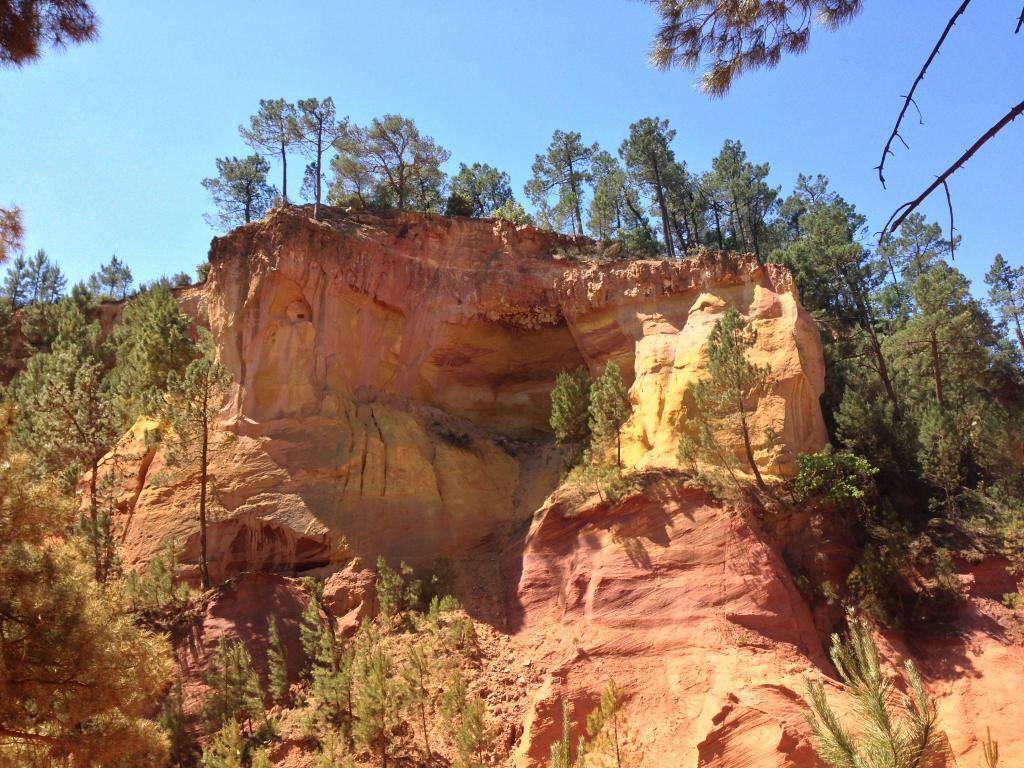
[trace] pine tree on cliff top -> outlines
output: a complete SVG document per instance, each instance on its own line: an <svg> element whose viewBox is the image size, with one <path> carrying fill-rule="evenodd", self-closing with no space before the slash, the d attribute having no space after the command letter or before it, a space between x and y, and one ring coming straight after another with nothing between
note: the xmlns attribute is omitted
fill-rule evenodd
<svg viewBox="0 0 1024 768"><path fill-rule="evenodd" d="M749 419L751 412L749 400L765 389L769 373L769 368L756 365L747 360L746 353L753 345L757 335L743 320L735 309L731 308L715 325L709 337L707 350L709 376L692 386L692 392L695 405L695 418L701 427L701 439L704 444L714 440L713 429L724 421L734 420L742 437L747 462L759 488L763 490L767 487L761 475L754 456Z"/></svg>
<svg viewBox="0 0 1024 768"><path fill-rule="evenodd" d="M594 382L590 391L589 418L589 427L600 447L609 446L614 441L616 453L616 466L621 466L621 429L631 413L627 391L621 377L619 367L612 362L608 362L603 373Z"/></svg>
<svg viewBox="0 0 1024 768"><path fill-rule="evenodd" d="M231 379L228 373L214 358L212 341L207 334L201 342L202 357L190 363L181 378L173 371L168 378L168 392L162 417L170 427L167 436L167 461L170 466L184 466L198 473L200 492L198 515L199 523L199 559L202 589L210 588L207 542L209 467L214 420L221 407Z"/></svg>
<svg viewBox="0 0 1024 768"><path fill-rule="evenodd" d="M265 156L279 159L282 165L282 200L284 205L288 206L287 183L287 159L290 148L298 139L298 123L295 106L282 99L260 99L258 113L250 117L249 126L239 126L239 133L245 142L257 152Z"/></svg>

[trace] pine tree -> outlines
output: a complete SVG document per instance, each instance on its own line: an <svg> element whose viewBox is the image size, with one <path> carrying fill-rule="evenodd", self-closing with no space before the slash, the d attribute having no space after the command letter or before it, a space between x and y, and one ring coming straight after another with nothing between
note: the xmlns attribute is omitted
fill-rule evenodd
<svg viewBox="0 0 1024 768"><path fill-rule="evenodd" d="M452 674L443 692L441 708L441 713L454 744L458 732L462 725L467 702L468 688L464 678L457 668Z"/></svg>
<svg viewBox="0 0 1024 768"><path fill-rule="evenodd" d="M232 719L223 724L214 736L212 742L203 752L200 763L203 768L246 768L244 759L245 751L245 741L239 724Z"/></svg>
<svg viewBox="0 0 1024 768"><path fill-rule="evenodd" d="M332 728L339 728L351 745L352 739L352 726L354 706L353 697L354 649L350 647L342 647L329 627L322 627L318 639L318 644L312 666L310 691L316 701L315 720Z"/></svg>
<svg viewBox="0 0 1024 768"><path fill-rule="evenodd" d="M261 98L257 114L250 117L249 127L239 125L239 132L244 141L255 151L265 156L279 159L282 165L282 200L284 205L288 206L287 183L287 161L289 150L295 142L298 130L295 106L282 99L265 100Z"/></svg>
<svg viewBox="0 0 1024 768"><path fill-rule="evenodd" d="M467 209L464 215L476 217L490 217L494 211L512 202L513 198L508 174L486 164L474 163L470 166L461 163L457 174L451 180L450 187L452 194L467 202Z"/></svg>
<svg viewBox="0 0 1024 768"><path fill-rule="evenodd" d="M267 686L271 701L275 703L284 703L288 697L289 688L285 650L276 616L272 615L269 620L268 631L267 663L268 675Z"/></svg>
<svg viewBox="0 0 1024 768"><path fill-rule="evenodd" d="M412 715L419 721L424 741L424 764L430 764L432 755L429 739L428 716L432 706L432 699L430 688L433 670L427 655L419 645L414 645L410 650L405 664L401 670L404 683L404 700Z"/></svg>
<svg viewBox="0 0 1024 768"><path fill-rule="evenodd" d="M590 389L589 416L589 426L599 446L607 446L614 440L616 448L616 466L621 467L621 428L629 417L631 411L627 392L622 380L618 366L608 361L603 373L596 379Z"/></svg>
<svg viewBox="0 0 1024 768"><path fill-rule="evenodd" d="M882 768L923 768L939 755L939 738L935 702L928 695L913 662L908 659L904 666L909 694L898 693L894 679L883 673L878 651L866 621L849 614L849 639L844 643L836 633L832 637L831 659L847 688L846 695L850 700L850 711L854 720L852 729L844 725L828 701L822 681L807 678L810 711L807 716L816 752L827 763L835 768L859 768L863 766L878 766Z"/></svg>
<svg viewBox="0 0 1024 768"><path fill-rule="evenodd" d="M1024 267L1011 267L1001 254L997 254L985 278L985 282L989 287L989 299L992 306L998 313L1002 321L1013 326L1022 352L1024 352L1024 284Z"/></svg>
<svg viewBox="0 0 1024 768"><path fill-rule="evenodd" d="M573 372L562 371L557 375L555 387L551 394L551 414L549 422L553 430L557 442L567 446L569 453L567 463L571 465L577 463L590 438L589 410L591 383L589 373L585 367L581 366Z"/></svg>
<svg viewBox="0 0 1024 768"><path fill-rule="evenodd" d="M327 630L323 622L321 605L315 594L310 596L300 620L300 641L303 652L304 660L303 670L306 676L311 675L313 666L320 649L322 636Z"/></svg>
<svg viewBox="0 0 1024 768"><path fill-rule="evenodd" d="M550 749L550 768L574 768L575 763L572 753L571 725L572 707L569 701L562 700L562 713L561 734L560 738L552 743Z"/></svg>
<svg viewBox="0 0 1024 768"><path fill-rule="evenodd" d="M533 176L525 187L525 194L538 208L552 228L562 230L566 224L573 233L582 235L584 222L582 217L584 186L592 180L591 165L594 154L600 150L596 143L590 146L583 145L580 133L556 130L545 153L536 156L532 168ZM553 192L557 193L557 203L551 208L547 200Z"/></svg>
<svg viewBox="0 0 1024 768"><path fill-rule="evenodd" d="M202 357L189 363L182 378L172 371L168 377L168 394L162 416L170 428L167 433L167 462L169 466L185 466L198 473L200 492L198 513L201 586L204 590L211 587L207 554L208 491L212 430L215 418L221 408L231 379L226 370L215 360L212 340L206 336L201 345Z"/></svg>
<svg viewBox="0 0 1024 768"><path fill-rule="evenodd" d="M16 206L0 207L0 265L6 261L13 255L20 254L23 246L24 229L21 209Z"/></svg>
<svg viewBox="0 0 1024 768"><path fill-rule="evenodd" d="M332 98L328 97L322 101L315 98L300 99L297 104L296 134L303 154L313 159L308 177L311 182L311 190L314 203L314 218L318 218L324 174L323 169L323 155L333 146L334 142L344 137L348 128L347 119L338 122L335 106Z"/></svg>
<svg viewBox="0 0 1024 768"><path fill-rule="evenodd" d="M742 438L748 464L759 488L763 490L767 488L755 460L749 422L749 400L765 388L769 374L769 368L755 365L747 360L746 352L754 343L757 335L746 324L734 308L730 308L724 316L717 321L709 337L707 347L709 376L693 385L692 392L696 411L695 415L701 430L701 444L706 447L715 440L713 432L718 422L735 418Z"/></svg>
<svg viewBox="0 0 1024 768"><path fill-rule="evenodd" d="M413 570L405 563L401 561L398 572L389 567L383 556L378 556L377 564L376 591L378 615L383 626L389 628L395 617L404 618L405 614L419 603L421 590L421 582L413 577Z"/></svg>
<svg viewBox="0 0 1024 768"><path fill-rule="evenodd" d="M116 351L116 365L112 375L111 386L115 394L117 408L123 427L127 428L142 413L155 413L160 406L159 393L166 389L168 376L172 371L181 372L195 356L195 344L188 333L193 322L182 312L167 282L158 282L129 301L124 308L121 321L111 334Z"/></svg>
<svg viewBox="0 0 1024 768"><path fill-rule="evenodd" d="M109 263L100 266L99 272L93 274L89 279L89 288L102 300L115 300L122 301L126 299L133 283L132 270L114 254Z"/></svg>
<svg viewBox="0 0 1024 768"><path fill-rule="evenodd" d="M392 676L393 662L385 650L379 649L370 650L357 664L358 678L357 691L354 703L354 714L353 735L357 744L379 757L382 768L387 768L391 745L391 732L398 719L400 692Z"/></svg>
<svg viewBox="0 0 1024 768"><path fill-rule="evenodd" d="M90 322L73 302L61 302L58 315L59 329L50 353L39 353L33 356L12 391L21 414L15 428L16 444L31 450L45 469L53 473L69 471L75 477L82 472L88 473L87 516L81 527L91 551L96 581L105 582L114 564L113 541L109 531L111 509L101 510L99 469L103 458L120 436L121 429L109 388L109 353L98 321Z"/></svg>
<svg viewBox="0 0 1024 768"><path fill-rule="evenodd" d="M212 727L217 728L232 722L244 724L248 732L253 720L261 720L264 715L263 699L259 681L246 646L240 641L227 641L222 637L211 659L205 680L210 689L210 694L204 706L204 717Z"/></svg>
<svg viewBox="0 0 1024 768"><path fill-rule="evenodd" d="M454 764L456 768L484 768L487 754L493 749L494 734L487 720L486 703L478 696L474 696L465 703L461 724L456 733L456 744L458 756Z"/></svg>
<svg viewBox="0 0 1024 768"><path fill-rule="evenodd" d="M182 682L180 675L176 679L162 705L158 719L158 724L167 736L170 748L170 756L172 763L180 764L186 760L190 751L190 743L186 728Z"/></svg>
<svg viewBox="0 0 1024 768"><path fill-rule="evenodd" d="M16 654L17 664L0 663L0 764L31 768L44 768L62 764L119 766L164 764L168 743L154 722L144 719L152 714L169 681L170 653L167 641L139 627L131 616L120 610L121 598L115 583L100 591L76 548L64 539L73 515L65 496L50 483L35 480L27 457L9 453L5 415L0 408L0 585L0 646L5 654Z"/></svg>
<svg viewBox="0 0 1024 768"><path fill-rule="evenodd" d="M176 583L178 564L175 539L169 535L164 541L162 547L151 559L142 575L130 570L124 580L125 593L133 610L142 613L173 615L180 612L191 600L191 591L186 582Z"/></svg>
<svg viewBox="0 0 1024 768"><path fill-rule="evenodd" d="M667 199L667 181L676 159L669 144L675 136L675 131L669 128L669 121L656 118L643 118L629 127L630 136L623 143L619 151L627 170L637 183L652 192L661 219L665 248L670 259L676 256Z"/></svg>
<svg viewBox="0 0 1024 768"><path fill-rule="evenodd" d="M216 159L217 176L203 179L201 184L209 192L218 211L216 222L224 230L262 218L272 205L276 190L266 181L271 165L257 153L244 158L230 157ZM214 227L214 221L207 217L207 222Z"/></svg>
<svg viewBox="0 0 1024 768"><path fill-rule="evenodd" d="M609 680L602 691L598 706L588 714L586 722L587 740L587 754L596 752L604 757L616 768L623 768L624 760L621 741L624 734L624 728L621 719L621 711L624 705L621 691L613 680Z"/></svg>
<svg viewBox="0 0 1024 768"><path fill-rule="evenodd" d="M450 152L429 136L422 134L413 120L396 114L387 114L379 118L374 118L368 127L351 126L334 144L340 153L331 164L335 175L330 195L335 204L355 202L361 205L408 210L439 212L443 201L441 194L445 179L442 166L450 157Z"/></svg>

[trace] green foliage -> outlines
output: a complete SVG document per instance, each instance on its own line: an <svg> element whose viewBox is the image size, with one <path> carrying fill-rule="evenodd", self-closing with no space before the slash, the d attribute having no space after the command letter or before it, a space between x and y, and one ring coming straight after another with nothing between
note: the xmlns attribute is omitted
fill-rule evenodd
<svg viewBox="0 0 1024 768"><path fill-rule="evenodd" d="M39 768L62 764L118 766L163 764L167 754L167 741L154 722L142 719L153 712L169 681L170 652L165 640L139 627L121 608L122 599L116 584L96 585L77 548L64 539L73 515L66 500L53 485L35 480L25 457L8 453L6 429L0 424L0 585L0 714L0 727L6 735L0 744L0 764Z"/></svg>
<svg viewBox="0 0 1024 768"><path fill-rule="evenodd" d="M168 285L160 281L125 304L120 324L116 326L112 334L117 363L112 375L111 387L114 393L116 407L122 426L126 429L142 413L155 413L160 407L160 393L166 389L169 373L183 371L196 354L195 344L189 336L190 320L181 310Z"/></svg>
<svg viewBox="0 0 1024 768"><path fill-rule="evenodd" d="M787 0L765 4L724 6L709 17L706 3L687 0L683 2L653 2L660 21L651 47L650 60L659 69L683 67L693 70L703 67L699 84L702 91L713 96L723 96L729 91L735 78L749 71L776 66L785 54L801 53L805 50L813 21L833 29L851 20L861 9L861 2L826 0Z"/></svg>
<svg viewBox="0 0 1024 768"><path fill-rule="evenodd" d="M655 200L657 212L661 219L665 248L669 258L675 258L674 236L668 202L667 186L676 162L670 143L675 136L675 131L669 128L669 121L656 118L644 118L630 125L629 136L621 146L619 152L630 178L640 189L649 191Z"/></svg>
<svg viewBox="0 0 1024 768"><path fill-rule="evenodd" d="M549 422L553 430L557 442L567 446L567 464L571 466L577 462L589 440L591 432L589 407L590 403L591 383L589 374L585 366L580 366L573 372L562 371L557 375L555 387L551 394L551 414Z"/></svg>
<svg viewBox="0 0 1024 768"><path fill-rule="evenodd" d="M182 686L181 676L177 677L161 707L157 723L166 735L170 749L170 758L173 764L180 764L186 761L191 753L191 741L186 730L186 724Z"/></svg>
<svg viewBox="0 0 1024 768"><path fill-rule="evenodd" d="M798 499L805 501L815 497L825 497L838 507L859 502L874 493L873 477L878 471L868 460L849 451L837 451L830 445L817 453L802 454L797 458L799 469L795 482L795 493Z"/></svg>
<svg viewBox="0 0 1024 768"><path fill-rule="evenodd" d="M282 183L281 194L284 205L288 205L287 178L287 161L289 150L298 139L298 119L295 106L282 99L265 100L261 98L257 114L250 117L248 126L239 126L239 133L243 140L256 152L266 157L280 160L282 165Z"/></svg>
<svg viewBox="0 0 1024 768"><path fill-rule="evenodd" d="M304 660L303 670L306 676L310 675L321 646L321 639L324 633L329 633L330 629L325 625L322 612L322 592L318 593L306 589L310 592L310 597L303 611L300 621L300 641L303 652ZM321 590L323 585L313 579L309 580L319 585Z"/></svg>
<svg viewBox="0 0 1024 768"><path fill-rule="evenodd" d="M694 405L692 416L699 428L699 450L702 457L714 459L733 474L734 459L718 445L717 431L732 431L742 438L748 466L760 488L766 488L755 459L748 418L752 410L750 402L765 390L770 370L766 367L758 366L747 360L746 352L755 342L756 334L743 320L734 308L730 308L715 324L709 337L707 347L709 376L693 385L690 391Z"/></svg>
<svg viewBox="0 0 1024 768"><path fill-rule="evenodd" d="M602 502L616 504L629 490L630 486L621 468L617 465L594 459L589 451L585 451L581 462L571 469L566 476L566 484L575 485L581 498L585 499L589 495L596 493Z"/></svg>
<svg viewBox="0 0 1024 768"><path fill-rule="evenodd" d="M623 768L625 760L622 741L625 731L622 713L624 702L621 691L613 680L609 680L602 691L598 706L588 714L586 721L588 763L593 763L595 756L608 765L617 768Z"/></svg>
<svg viewBox="0 0 1024 768"><path fill-rule="evenodd" d="M393 661L386 651L380 648L363 649L355 660L356 678L356 694L353 707L354 713L353 734L356 744L380 758L382 768L386 768L392 745L392 731L398 721L400 712L401 690L393 675Z"/></svg>
<svg viewBox="0 0 1024 768"><path fill-rule="evenodd" d="M151 559L144 573L130 571L126 576L124 582L125 593L133 611L152 616L163 616L172 617L180 613L191 601L191 590L185 582L176 582L178 566L176 543L172 536L164 540L162 547Z"/></svg>
<svg viewBox="0 0 1024 768"><path fill-rule="evenodd" d="M562 712L561 737L550 745L550 768L574 768L575 762L572 751L572 739L571 735L572 719L572 707L569 701L562 700Z"/></svg>
<svg viewBox="0 0 1024 768"><path fill-rule="evenodd" d="M252 665L251 658L244 644L238 641L228 641L222 637L211 659L205 680L210 690L203 709L204 720L213 728L220 728L229 723L244 723L249 731L252 721L260 721L264 715L263 697L258 677Z"/></svg>
<svg viewBox="0 0 1024 768"><path fill-rule="evenodd" d="M404 705L420 727L424 744L424 765L431 762L432 754L429 737L428 717L432 710L433 704L431 688L434 669L430 659L420 645L414 645L409 652L402 670Z"/></svg>
<svg viewBox="0 0 1024 768"><path fill-rule="evenodd" d="M420 581L414 578L412 568L402 562L397 571L389 567L385 559L379 555L377 563L376 593L378 614L384 627L389 626L395 618L404 619L409 611L413 609L419 604L422 586Z"/></svg>
<svg viewBox="0 0 1024 768"><path fill-rule="evenodd" d="M200 763L203 768L245 768L245 740L242 734L240 725L233 720L224 723L215 734L211 743L203 752Z"/></svg>
<svg viewBox="0 0 1024 768"><path fill-rule="evenodd" d="M582 235L585 229L582 215L584 186L592 180L591 163L594 155L599 149L597 144L585 146L579 133L556 130L545 153L537 155L532 166L533 177L525 186L525 193L538 209L542 223L557 231L567 229L573 233ZM553 206L549 203L552 192L558 196Z"/></svg>
<svg viewBox="0 0 1024 768"><path fill-rule="evenodd" d="M201 184L209 192L217 210L216 220L206 217L209 224L227 230L262 218L271 207L276 191L267 181L270 164L260 155L255 154L241 159L234 157L216 159L217 176L203 179Z"/></svg>
<svg viewBox="0 0 1024 768"><path fill-rule="evenodd" d="M494 747L494 729L489 725L485 702L478 696L473 696L465 702L460 724L455 735L457 757L454 763L455 768L484 768L487 756Z"/></svg>
<svg viewBox="0 0 1024 768"><path fill-rule="evenodd" d="M353 682L355 651L352 647L342 647L329 627L323 627L318 636L318 643L312 666L310 692L315 700L314 721L320 727L340 728L346 739L351 740L354 709L353 694Z"/></svg>
<svg viewBox="0 0 1024 768"><path fill-rule="evenodd" d="M307 166L302 192L314 201L314 217L318 216L324 178L323 159L324 154L331 149L335 142L344 137L348 128L348 118L338 120L334 103L332 98L328 97L321 101L315 98L300 99L297 103L296 135L300 148L305 156L313 160Z"/></svg>
<svg viewBox="0 0 1024 768"><path fill-rule="evenodd" d="M618 366L608 361L603 373L596 379L591 387L588 410L589 417L588 424L594 439L598 455L603 456L613 443L615 447L616 465L621 467L621 428L629 417L631 410L627 391L622 380Z"/></svg>
<svg viewBox="0 0 1024 768"><path fill-rule="evenodd" d="M1004 606L1014 611L1017 611L1024 608L1024 596L1019 592L1011 592L1002 594L1001 601Z"/></svg>
<svg viewBox="0 0 1024 768"><path fill-rule="evenodd" d="M491 211L491 217L498 220L506 221L516 226L535 225L533 217L526 212L522 205L513 199L509 199L505 203Z"/></svg>
<svg viewBox="0 0 1024 768"><path fill-rule="evenodd" d="M430 137L422 134L412 120L395 113L373 119L368 127L351 126L334 144L339 153L332 162L334 177L329 194L332 204L339 205L355 203L361 207L374 207L439 212L443 202L441 194L445 179L441 166L450 158L450 152L439 145Z"/></svg>
<svg viewBox="0 0 1024 768"><path fill-rule="evenodd" d="M101 301L108 300L122 301L128 298L133 282L133 277L130 267L113 255L109 263L100 266L100 270L89 277L89 288Z"/></svg>
<svg viewBox="0 0 1024 768"><path fill-rule="evenodd" d="M182 377L172 370L167 379L167 396L161 410L162 421L170 427L164 434L166 450L165 459L169 467L184 467L188 472L198 474L200 493L198 513L199 525L199 549L201 585L204 590L211 587L207 556L208 493L210 454L215 449L211 437L215 419L221 408L231 381L230 374L215 360L212 340L204 335L200 346L202 356L188 364Z"/></svg>
<svg viewBox="0 0 1024 768"><path fill-rule="evenodd" d="M934 700L930 698L912 661L908 660L904 665L908 694L897 691L894 679L883 672L877 649L867 623L851 614L849 618L849 638L844 643L837 634L832 637L831 659L847 687L846 695L850 700L845 710L851 713L852 723L845 724L831 707L821 681L808 678L807 686L810 711L807 716L816 752L827 763L835 768L858 768L869 765L890 768L915 768L928 764L940 753L938 719Z"/></svg>
<svg viewBox="0 0 1024 768"><path fill-rule="evenodd" d="M456 668L449 678L442 694L441 713L453 742L462 723L468 697L468 688L465 680L460 670Z"/></svg>
<svg viewBox="0 0 1024 768"><path fill-rule="evenodd" d="M268 626L267 667L268 671L267 688L272 703L283 703L287 700L289 689L285 648L282 640L276 615L271 615Z"/></svg>
<svg viewBox="0 0 1024 768"><path fill-rule="evenodd" d="M1011 267L1001 254L997 254L985 278L985 282L989 287L989 297L990 303L997 313L1002 323L1011 326L1015 332L1018 343L1024 352L1024 291L1024 267Z"/></svg>
<svg viewBox="0 0 1024 768"><path fill-rule="evenodd" d="M495 211L514 202L508 174L486 164L474 163L470 166L460 162L458 173L451 178L450 189L453 197L466 203L465 209L460 209L457 215L466 215L476 217L491 217ZM446 211L447 216L454 214Z"/></svg>

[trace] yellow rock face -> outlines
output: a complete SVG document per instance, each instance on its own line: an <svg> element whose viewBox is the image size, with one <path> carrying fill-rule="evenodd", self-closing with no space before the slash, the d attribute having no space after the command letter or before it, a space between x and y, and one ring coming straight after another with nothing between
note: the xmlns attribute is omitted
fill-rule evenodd
<svg viewBox="0 0 1024 768"><path fill-rule="evenodd" d="M558 481L559 458L549 444L549 395L559 371L585 365L596 376L609 360L618 363L629 388L634 414L624 430L623 455L627 464L639 467L674 465L679 435L687 429L686 387L703 376L707 335L717 318L734 306L758 329L752 359L772 369L770 389L753 402L755 443L769 426L782 437L778 447L758 449L758 459L767 473L789 474L796 453L820 449L827 440L817 399L823 388L822 352L816 329L799 304L789 273L740 256L712 255L700 261L632 261L596 264L593 243L500 222L399 214L384 216L327 210L323 222L311 221L301 210L285 210L214 241L211 274L201 296L189 294L189 307L206 312L222 360L237 382L220 425L227 436L213 460L213 571L231 574L251 558L269 569L319 568L356 554L371 562L380 554L419 563L464 556L529 518ZM161 457L151 454L141 461L122 518L128 563L145 561L168 534L182 542L186 559L195 554L195 479L176 474L162 484L151 482Z"/></svg>

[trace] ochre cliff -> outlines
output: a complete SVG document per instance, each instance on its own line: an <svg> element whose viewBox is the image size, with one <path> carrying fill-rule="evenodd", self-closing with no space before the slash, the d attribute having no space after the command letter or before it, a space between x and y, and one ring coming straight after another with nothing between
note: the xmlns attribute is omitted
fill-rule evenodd
<svg viewBox="0 0 1024 768"><path fill-rule="evenodd" d="M372 562L378 553L416 563L462 556L533 513L556 484L560 468L555 451L538 444L548 439L549 394L559 371L585 364L594 376L614 360L631 389L633 416L624 430L623 462L638 467L674 466L679 431L687 429L683 393L702 372L702 345L715 319L732 305L758 329L757 361L772 366L771 385L755 405L754 435L773 427L783 441L757 453L765 472L790 473L796 453L820 449L827 440L817 400L824 382L819 338L784 269L759 267L751 258L710 255L703 260L596 263L593 243L500 222L400 214L385 216L331 212L319 223L296 211L285 211L214 241L211 272L202 297L188 296L194 311L206 314L222 359L237 383L223 423L231 438L217 450L212 471L220 538L244 549L238 539L283 538L298 552L297 536L331 542L313 556L289 562L263 558L282 567L319 567L355 553ZM185 542L193 532L194 483L155 484L136 479L139 490L124 537L129 562L144 561L170 533ZM214 569L227 574L234 567L214 550Z"/></svg>
<svg viewBox="0 0 1024 768"><path fill-rule="evenodd" d="M786 270L741 256L712 253L682 261L604 261L592 242L486 220L326 211L320 222L293 208L213 241L208 283L187 293L187 309L212 328L219 356L236 381L221 419L212 464L211 574L218 580L252 570L217 596L178 648L184 667L200 669L220 636L241 637L260 651L270 600L281 610L290 644L305 600L292 575L330 576L327 595L345 632L365 613L369 575L353 563L373 563L379 554L427 569L441 559L454 563L455 588L471 613L498 637L493 702L505 715L510 761L525 768L542 764L557 729L560 698L589 709L605 680L613 676L626 692L641 766L817 767L802 717L803 675L829 673L823 630L790 573L780 548L753 514L729 508L686 480L675 459L679 436L692 429L685 391L706 372L705 341L717 318L734 306L758 332L751 359L771 369L768 387L751 404L757 461L768 476L792 475L797 454L823 448L827 439L818 400L825 385L821 343ZM616 505L558 486L562 463L546 423L557 372L583 365L596 376L609 360L618 364L630 389L632 416L623 431L623 455L635 487ZM144 441L152 422L142 419L119 447L128 460L118 522L126 566L142 567L168 536L174 537L187 572L197 560L196 482L165 467L161 452ZM964 618L971 644L936 643L903 649L921 660L948 719L966 724L949 735L955 755L977 757L976 724L987 707L1017 717L1017 700L968 676L952 678L944 657L978 669L1001 665L1024 674L1024 653L986 630L1012 632L992 595L977 595ZM1001 732L1008 761L1024 758L1024 744ZM814 557L834 545L803 532ZM781 438L770 446L761 438L770 427ZM202 690L193 673L190 696Z"/></svg>

